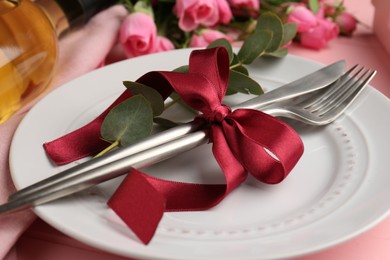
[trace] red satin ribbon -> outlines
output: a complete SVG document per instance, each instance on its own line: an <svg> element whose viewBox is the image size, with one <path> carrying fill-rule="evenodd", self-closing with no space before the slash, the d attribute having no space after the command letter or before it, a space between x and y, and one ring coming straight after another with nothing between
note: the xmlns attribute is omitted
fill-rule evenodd
<svg viewBox="0 0 390 260"><path fill-rule="evenodd" d="M221 103L226 91L229 74L229 62L227 52L223 47L213 49L193 51L190 56L189 73L163 72L149 72L136 81L155 88L166 98L173 89L191 107L203 113L195 118L201 121L210 129L210 141L213 145L212 151L225 176L226 184L194 184L169 181L152 177L135 170L128 174L109 201L108 204L145 244L149 243L153 236L164 211L174 211L205 210L217 204L234 189L242 183L247 177L248 172L260 181L271 184L278 183L283 180L296 164L303 152L303 143L295 131L280 120L259 111L247 109L239 109L232 112L229 108ZM47 153L57 164L63 164L90 154L106 145L99 137L101 123L110 108L128 97L125 92L103 114L87 125L63 137L44 145Z"/></svg>

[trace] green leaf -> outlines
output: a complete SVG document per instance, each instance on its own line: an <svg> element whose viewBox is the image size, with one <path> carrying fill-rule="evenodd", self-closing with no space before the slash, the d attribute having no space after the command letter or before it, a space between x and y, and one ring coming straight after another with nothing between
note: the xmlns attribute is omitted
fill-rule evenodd
<svg viewBox="0 0 390 260"><path fill-rule="evenodd" d="M154 116L157 116L161 114L164 110L164 101L162 97L158 91L141 83L129 81L123 81L124 86L134 95L142 95L150 102L153 112Z"/></svg>
<svg viewBox="0 0 390 260"><path fill-rule="evenodd" d="M225 47L226 51L227 50L229 57L229 64L231 64L233 60L234 56L233 50L230 42L224 38L221 38L214 41L207 46L207 49L209 49L217 47Z"/></svg>
<svg viewBox="0 0 390 260"><path fill-rule="evenodd" d="M272 32L267 30L257 30L246 39L243 44L237 55L237 56L239 60L242 64L251 64L254 60L265 52L272 39Z"/></svg>
<svg viewBox="0 0 390 260"><path fill-rule="evenodd" d="M310 9L314 14L318 13L318 12L320 8L319 1L317 0L309 0L308 5Z"/></svg>
<svg viewBox="0 0 390 260"><path fill-rule="evenodd" d="M267 53L266 55L272 57L278 58L282 58L286 56L288 53L288 48L282 48L276 51L271 53Z"/></svg>
<svg viewBox="0 0 390 260"><path fill-rule="evenodd" d="M194 114L197 114L198 112L192 108L180 98L180 97L176 92L172 92L174 93L171 93L170 97L173 101L173 104L177 104L179 105L188 111ZM166 106L165 110L166 110L171 107L174 107L170 105L169 106L169 107Z"/></svg>
<svg viewBox="0 0 390 260"><path fill-rule="evenodd" d="M237 91L233 90L234 89L227 88L225 95L226 96L237 94Z"/></svg>
<svg viewBox="0 0 390 260"><path fill-rule="evenodd" d="M241 64L237 55L237 54L234 53L233 55L233 59L231 63L230 62L230 67L242 66L241 65Z"/></svg>
<svg viewBox="0 0 390 260"><path fill-rule="evenodd" d="M249 72L247 68L243 66L237 66L238 67L234 67L232 70L239 72L247 76L249 76Z"/></svg>
<svg viewBox="0 0 390 260"><path fill-rule="evenodd" d="M283 39L281 43L281 46L283 46L287 44L294 39L297 33L297 24L295 23L287 23L283 25L284 28Z"/></svg>
<svg viewBox="0 0 390 260"><path fill-rule="evenodd" d="M155 117L153 121L160 126L166 129L167 129L178 126L179 124L171 120L164 118L159 117Z"/></svg>
<svg viewBox="0 0 390 260"><path fill-rule="evenodd" d="M260 95L264 93L259 83L246 75L236 71L232 70L230 71L228 87L229 91L230 92L238 92L248 94Z"/></svg>
<svg viewBox="0 0 390 260"><path fill-rule="evenodd" d="M189 72L189 67L188 65L185 65L181 66L173 70L174 72L187 73Z"/></svg>
<svg viewBox="0 0 390 260"><path fill-rule="evenodd" d="M153 114L150 102L140 95L136 95L122 102L116 106L108 113L103 122L101 128L101 135L103 139L112 142L120 141L119 142L121 146L125 146L150 135L153 127Z"/></svg>
<svg viewBox="0 0 390 260"><path fill-rule="evenodd" d="M284 30L282 21L281 20L276 14L269 12L268 12L261 15L258 20L255 31L264 31L262 30L271 31L272 33L272 39L268 46L267 47L266 52L273 52L277 50L281 45L283 37L283 30Z"/></svg>

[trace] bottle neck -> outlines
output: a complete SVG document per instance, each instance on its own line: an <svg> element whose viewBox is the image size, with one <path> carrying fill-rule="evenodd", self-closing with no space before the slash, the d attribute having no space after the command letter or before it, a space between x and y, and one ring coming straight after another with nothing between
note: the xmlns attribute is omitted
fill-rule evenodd
<svg viewBox="0 0 390 260"><path fill-rule="evenodd" d="M51 21L53 25L56 30L58 35L60 35L69 29L85 24L91 17L100 11L118 2L118 0L35 0L35 3L39 5L45 12Z"/></svg>

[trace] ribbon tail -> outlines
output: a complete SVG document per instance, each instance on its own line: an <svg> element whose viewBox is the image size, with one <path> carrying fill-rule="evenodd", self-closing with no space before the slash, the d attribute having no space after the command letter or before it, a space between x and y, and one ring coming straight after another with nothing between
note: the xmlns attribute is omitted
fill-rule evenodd
<svg viewBox="0 0 390 260"><path fill-rule="evenodd" d="M132 170L132 172L128 174L108 202L108 206L117 214L144 244L148 244L154 235L157 227L162 217L165 210L165 200L162 194L157 191L144 176L142 173L136 170Z"/></svg>
<svg viewBox="0 0 390 260"><path fill-rule="evenodd" d="M130 97L130 93L126 90L116 101L96 118L87 124L59 138L43 144L46 153L55 164L59 165L63 165L90 155L100 151L108 145L108 143L101 139L100 129L104 119L111 109L118 104L129 97Z"/></svg>
<svg viewBox="0 0 390 260"><path fill-rule="evenodd" d="M247 175L245 170L240 164L231 152L225 139L222 130L217 125L212 128L213 152L226 178L226 184L207 184L185 183L165 180L153 177L134 169L128 174L110 199L108 205L126 224L137 236L143 243L148 244L154 235L164 212L206 210L218 204L228 194L245 180Z"/></svg>
<svg viewBox="0 0 390 260"><path fill-rule="evenodd" d="M217 205L225 196L226 184L206 184L186 183L164 180L147 175L135 169L133 169L124 179L110 199L107 204L122 220L144 244L148 244L154 235L164 212L205 210Z"/></svg>
<svg viewBox="0 0 390 260"><path fill-rule="evenodd" d="M102 149L107 146L107 142L106 142L100 138L100 127L104 118L103 116L99 116L99 117L82 127L60 138L43 144L46 153L50 158L56 165L63 165L82 158L90 155Z"/></svg>
<svg viewBox="0 0 390 260"><path fill-rule="evenodd" d="M211 130L211 138L213 143L213 147L212 149L214 156L222 170L225 176L227 188L225 196L242 183L246 179L247 175L247 171L237 159L231 150L223 132L220 126L214 125Z"/></svg>

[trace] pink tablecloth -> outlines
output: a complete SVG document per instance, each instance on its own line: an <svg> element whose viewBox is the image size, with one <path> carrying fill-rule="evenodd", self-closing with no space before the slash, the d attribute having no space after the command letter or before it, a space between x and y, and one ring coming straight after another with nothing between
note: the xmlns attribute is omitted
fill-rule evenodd
<svg viewBox="0 0 390 260"><path fill-rule="evenodd" d="M386 52L382 45L374 34L371 27L374 13L374 9L369 0L361 0L358 2L351 0L345 0L348 9L358 17L365 25L360 25L357 34L351 38L341 38L331 42L328 48L320 51L315 51L302 48L298 46L292 46L289 53L324 63L328 63L340 59L345 59L349 65L359 63L378 70L378 74L372 82L372 85L390 98L390 54ZM54 259L58 260L65 259L77 259L112 260L127 259L122 257L113 255L88 246L72 239L47 225L43 221L38 219L31 226L28 230L24 232L9 255L7 259L38 259L43 260ZM387 218L372 229L351 240L339 245L314 254L293 259L295 260L326 260L330 259L343 260L375 260L390 259L390 218Z"/></svg>

